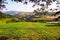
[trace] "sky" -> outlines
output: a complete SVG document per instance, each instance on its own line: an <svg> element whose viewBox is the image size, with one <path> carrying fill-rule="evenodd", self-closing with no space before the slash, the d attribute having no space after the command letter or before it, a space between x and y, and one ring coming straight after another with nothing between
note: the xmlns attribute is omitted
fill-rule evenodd
<svg viewBox="0 0 60 40"><path fill-rule="evenodd" d="M39 7L40 9L40 6L35 6L34 8L32 7L34 3L28 3L27 5L19 2L19 3L14 2L10 0L5 1L9 3L7 4L5 4L7 9L9 10L4 9L3 11L21 11L28 12L32 12L37 8ZM55 9L57 5L56 6L56 2L53 2L51 6L49 6L49 10L51 8ZM58 0L58 1L59 1L60 0Z"/></svg>

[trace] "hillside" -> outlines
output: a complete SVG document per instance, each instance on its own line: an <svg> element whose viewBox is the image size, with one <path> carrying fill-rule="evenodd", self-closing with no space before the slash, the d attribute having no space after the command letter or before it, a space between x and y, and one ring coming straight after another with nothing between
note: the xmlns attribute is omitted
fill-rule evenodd
<svg viewBox="0 0 60 40"><path fill-rule="evenodd" d="M22 12L19 11L3 11L3 13L13 15L15 15Z"/></svg>
<svg viewBox="0 0 60 40"><path fill-rule="evenodd" d="M0 23L6 23L13 22L17 22L18 20L19 19L14 16L7 14L0 12Z"/></svg>
<svg viewBox="0 0 60 40"><path fill-rule="evenodd" d="M3 18L12 18L14 16L11 15L0 12L0 19Z"/></svg>

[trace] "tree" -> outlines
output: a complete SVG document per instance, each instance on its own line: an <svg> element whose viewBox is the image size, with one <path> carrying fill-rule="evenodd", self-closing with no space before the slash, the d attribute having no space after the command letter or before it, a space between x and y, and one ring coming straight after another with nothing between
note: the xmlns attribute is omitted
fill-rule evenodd
<svg viewBox="0 0 60 40"><path fill-rule="evenodd" d="M5 1L7 0L0 0L0 10L3 10L1 9L6 8L5 5L5 4L9 4L6 2Z"/></svg>
<svg viewBox="0 0 60 40"><path fill-rule="evenodd" d="M52 8L49 10L53 12L53 9Z"/></svg>
<svg viewBox="0 0 60 40"><path fill-rule="evenodd" d="M57 13L57 11L59 9L55 9Z"/></svg>
<svg viewBox="0 0 60 40"><path fill-rule="evenodd" d="M24 4L27 4L28 3L28 1L35 4L33 4L33 8L34 6L39 5L39 6L42 6L42 8L41 8L44 12L45 6L44 6L45 5L40 3L42 1L42 2L46 2L46 8L48 8L49 5L51 5L52 2L56 1L56 0L11 0L11 1L15 1L15 2L22 2L23 3L23 1L24 1ZM5 2L6 0L0 0L0 9L2 9L5 8L5 5L4 4L6 4L7 2ZM5 3L3 4L3 3ZM44 9L43 8L44 8Z"/></svg>
<svg viewBox="0 0 60 40"><path fill-rule="evenodd" d="M39 5L40 5L40 1L45 2L46 2L47 7L51 2L56 1L57 0L29 0L29 2L34 2L35 4L36 6L36 4ZM12 0L10 1L21 2L25 1L24 4L27 4L28 3L27 0ZM3 3L7 3L5 1L7 0L0 0L0 8L1 8Z"/></svg>

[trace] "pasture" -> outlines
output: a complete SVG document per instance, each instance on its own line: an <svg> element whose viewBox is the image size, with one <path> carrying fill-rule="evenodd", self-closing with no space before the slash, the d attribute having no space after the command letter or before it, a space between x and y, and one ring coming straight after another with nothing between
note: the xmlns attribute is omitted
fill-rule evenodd
<svg viewBox="0 0 60 40"><path fill-rule="evenodd" d="M9 23L5 24L7 23L4 24L0 24L0 40L5 40L5 39L8 40L14 40L12 39L17 40L60 40L60 24L56 24L46 23L32 22L18 22L14 23ZM1 39L1 38L2 38L3 39Z"/></svg>

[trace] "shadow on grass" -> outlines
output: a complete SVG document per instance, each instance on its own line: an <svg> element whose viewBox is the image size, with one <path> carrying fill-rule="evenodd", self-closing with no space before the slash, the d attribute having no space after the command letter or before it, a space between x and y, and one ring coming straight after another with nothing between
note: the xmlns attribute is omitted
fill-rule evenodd
<svg viewBox="0 0 60 40"><path fill-rule="evenodd" d="M48 24L44 26L53 27L60 27L60 24Z"/></svg>

